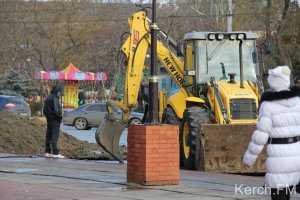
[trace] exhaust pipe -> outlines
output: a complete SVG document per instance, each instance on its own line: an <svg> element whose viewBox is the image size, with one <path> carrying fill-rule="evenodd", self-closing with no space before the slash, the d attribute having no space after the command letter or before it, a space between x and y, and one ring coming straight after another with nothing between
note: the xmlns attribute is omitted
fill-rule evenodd
<svg viewBox="0 0 300 200"><path fill-rule="evenodd" d="M240 88L244 88L244 76L243 61L243 52L242 48L243 44L243 40L242 39L238 39L239 41L239 57L240 73Z"/></svg>

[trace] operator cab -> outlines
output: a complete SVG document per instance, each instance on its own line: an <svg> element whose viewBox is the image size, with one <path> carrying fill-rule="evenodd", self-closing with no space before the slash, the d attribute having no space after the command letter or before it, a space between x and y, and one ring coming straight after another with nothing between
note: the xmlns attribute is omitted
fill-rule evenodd
<svg viewBox="0 0 300 200"><path fill-rule="evenodd" d="M214 81L225 80L233 82L241 80L241 76L244 81L249 81L256 82L258 73L259 73L257 60L256 43L257 35L252 32L191 32L186 34L184 38L185 42L185 76L185 81L188 85L203 84L213 79ZM240 61L240 52L242 55L242 67Z"/></svg>

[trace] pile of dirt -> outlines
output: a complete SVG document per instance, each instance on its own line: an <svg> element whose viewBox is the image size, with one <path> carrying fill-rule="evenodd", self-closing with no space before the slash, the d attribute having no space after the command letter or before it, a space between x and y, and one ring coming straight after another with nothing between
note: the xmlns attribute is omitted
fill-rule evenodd
<svg viewBox="0 0 300 200"><path fill-rule="evenodd" d="M46 121L41 118L30 118L18 116L12 113L4 112L0 112L0 153L8 153L26 155L41 155L44 153L45 141ZM80 141L73 137L64 133L60 133L59 144L60 152L70 158L83 159L104 159L108 157L101 149L98 145L86 142Z"/></svg>

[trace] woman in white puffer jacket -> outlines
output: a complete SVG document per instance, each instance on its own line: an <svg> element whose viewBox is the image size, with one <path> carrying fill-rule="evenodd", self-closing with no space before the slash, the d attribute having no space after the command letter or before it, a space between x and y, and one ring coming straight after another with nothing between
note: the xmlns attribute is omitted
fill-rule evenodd
<svg viewBox="0 0 300 200"><path fill-rule="evenodd" d="M266 92L262 95L260 108L259 111L259 119L257 125L257 129L253 134L247 150L242 161L248 166L252 166L255 162L259 154L263 149L264 145L268 144L267 147L267 155L266 166L267 172L265 178L266 185L272 188L271 193L272 200L282 200L289 199L290 194L288 189L298 184L300 180L300 105L299 90L295 88L290 89L290 69L286 66L280 66L269 71L268 82L273 92Z"/></svg>

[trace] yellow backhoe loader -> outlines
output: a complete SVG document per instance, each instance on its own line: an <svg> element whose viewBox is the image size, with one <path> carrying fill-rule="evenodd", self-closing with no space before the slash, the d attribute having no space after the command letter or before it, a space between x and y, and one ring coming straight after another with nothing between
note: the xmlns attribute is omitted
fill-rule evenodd
<svg viewBox="0 0 300 200"><path fill-rule="evenodd" d="M184 43L181 47L160 29L157 47L157 54L161 64L177 86L176 90L167 92L163 90L160 91L160 112L163 123L178 124L180 128L180 161L183 168L209 171L230 172L242 172L242 157L255 126L258 115L259 97L263 88L260 77L256 55L256 35L251 32L192 32L185 34ZM122 46L121 50L126 58L126 76L124 86L124 97L122 101L108 101L108 117L99 127L96 133L96 139L99 145L112 154L117 160L122 158L119 149L119 140L122 130L127 126L130 113L137 103L138 94L143 76L146 55L151 42L150 33L151 22L144 11L140 11L133 14L129 19L130 34ZM247 172L263 172L264 155L257 160L256 166ZM122 108L123 118L116 120L112 111L114 107Z"/></svg>

